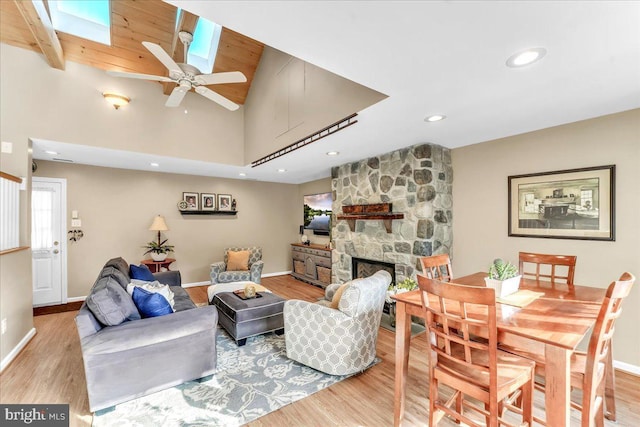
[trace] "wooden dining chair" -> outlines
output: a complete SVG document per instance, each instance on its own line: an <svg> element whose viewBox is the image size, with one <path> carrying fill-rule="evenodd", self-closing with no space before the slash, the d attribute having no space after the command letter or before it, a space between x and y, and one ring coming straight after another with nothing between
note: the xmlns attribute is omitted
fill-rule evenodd
<svg viewBox="0 0 640 427"><path fill-rule="evenodd" d="M532 278L536 280L549 280L553 289L555 289L557 284L566 285L570 291L574 291L574 275L577 256L543 254L524 252L519 252L519 270L523 278Z"/></svg>
<svg viewBox="0 0 640 427"><path fill-rule="evenodd" d="M452 268L450 258L448 254L442 254L425 257L419 257L424 275L429 278L448 282L452 280L453 278Z"/></svg>
<svg viewBox="0 0 640 427"><path fill-rule="evenodd" d="M500 416L503 400L518 390L522 391L523 413L523 425L531 426L533 421L533 387L534 363L530 360L497 350L497 328L495 290L491 288L473 287L442 282L418 275L418 282L422 299L422 306L430 339L429 364L429 426L433 427L446 415L472 426L486 425L496 427L503 421ZM439 385L445 385L454 389L453 395L447 399L440 396ZM468 416L465 409L475 412L485 419L481 422ZM475 341L470 338L477 333L487 336L487 340ZM483 408L470 402L467 398L474 398L484 404ZM437 304L429 301L430 296L437 298Z"/></svg>
<svg viewBox="0 0 640 427"><path fill-rule="evenodd" d="M582 390L582 403L571 402L571 406L581 411L581 427L604 426L605 402L607 411L612 415L607 417L615 422L615 407L613 391L615 384L612 365L611 348L615 322L622 312L622 302L628 296L635 281L635 277L630 273L624 272L617 281L611 283L608 288L597 317L595 325L586 352L575 351L571 359L571 387ZM545 369L544 350L525 355L536 362L536 374L545 376ZM516 354L523 355L520 350ZM535 419L539 424L543 421Z"/></svg>

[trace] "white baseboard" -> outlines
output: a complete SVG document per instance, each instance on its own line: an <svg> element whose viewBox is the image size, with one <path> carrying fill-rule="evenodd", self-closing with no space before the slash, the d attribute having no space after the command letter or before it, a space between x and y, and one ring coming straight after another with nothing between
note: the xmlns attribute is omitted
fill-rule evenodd
<svg viewBox="0 0 640 427"><path fill-rule="evenodd" d="M0 366L0 373L5 369L36 334L36 328L32 328L23 338L13 350L1 361Z"/></svg>
<svg viewBox="0 0 640 427"><path fill-rule="evenodd" d="M75 297L67 298L67 303L69 303L83 301L86 299L86 296L83 296L79 297Z"/></svg>
<svg viewBox="0 0 640 427"><path fill-rule="evenodd" d="M631 374L638 376L640 376L640 366L638 366L614 360L613 363L614 368L625 372Z"/></svg>
<svg viewBox="0 0 640 427"><path fill-rule="evenodd" d="M182 287L185 288L195 287L200 286L206 286L211 285L211 282L209 281L204 281L202 282L184 283L182 283Z"/></svg>
<svg viewBox="0 0 640 427"><path fill-rule="evenodd" d="M291 274L291 271L286 271L282 272L278 272L265 274L260 277L271 277L275 276L286 275Z"/></svg>

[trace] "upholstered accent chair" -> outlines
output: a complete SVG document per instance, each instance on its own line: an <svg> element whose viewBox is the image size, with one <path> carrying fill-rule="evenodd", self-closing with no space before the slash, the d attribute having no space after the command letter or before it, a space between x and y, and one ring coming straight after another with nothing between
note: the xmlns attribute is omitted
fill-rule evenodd
<svg viewBox="0 0 640 427"><path fill-rule="evenodd" d="M251 281L255 283L260 283L264 263L262 260L262 249L259 247L229 247L224 249L224 260L211 264L210 272L211 284L247 281ZM249 251L248 266L246 271L239 270L231 271L228 270L229 254L230 251Z"/></svg>
<svg viewBox="0 0 640 427"><path fill-rule="evenodd" d="M331 308L325 304L296 300L285 301L284 312L285 338L287 355L291 359L323 372L334 375L346 375L365 370L375 360L378 332L387 289L392 279L389 273L381 270L369 277L348 282L342 291L337 308ZM340 285L331 285L327 287L326 299L332 299Z"/></svg>

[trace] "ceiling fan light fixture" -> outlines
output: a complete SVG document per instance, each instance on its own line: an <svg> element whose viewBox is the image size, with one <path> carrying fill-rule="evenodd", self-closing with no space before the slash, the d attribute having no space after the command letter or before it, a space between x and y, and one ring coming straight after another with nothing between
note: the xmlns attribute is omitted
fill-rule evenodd
<svg viewBox="0 0 640 427"><path fill-rule="evenodd" d="M110 92L105 92L101 94L116 110L123 106L128 105L131 99L126 96Z"/></svg>
<svg viewBox="0 0 640 427"><path fill-rule="evenodd" d="M164 82L172 82L177 84L165 104L166 107L178 107L189 90L194 89L197 93L231 111L237 110L239 105L205 86L212 85L248 82L246 77L241 71L236 71L202 74L197 67L184 63L176 63L172 57L159 45L151 42L143 41L143 46L165 66L169 72L169 77L163 76L113 71L106 71L111 76L148 80ZM181 34L181 39L185 45L185 52L188 52L190 33Z"/></svg>
<svg viewBox="0 0 640 427"><path fill-rule="evenodd" d="M538 61L543 58L546 54L546 49L540 47L536 48L531 48L521 51L515 53L508 58L506 62L506 65L511 68L518 68L526 66Z"/></svg>
<svg viewBox="0 0 640 427"><path fill-rule="evenodd" d="M180 91L182 92L186 92L190 90L192 86L192 85L189 81L185 80L180 80L179 83Z"/></svg>

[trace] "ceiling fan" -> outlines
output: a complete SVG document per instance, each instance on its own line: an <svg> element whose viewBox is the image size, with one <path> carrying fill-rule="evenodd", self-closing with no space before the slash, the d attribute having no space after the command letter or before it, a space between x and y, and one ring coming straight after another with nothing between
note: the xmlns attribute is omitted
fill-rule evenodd
<svg viewBox="0 0 640 427"><path fill-rule="evenodd" d="M245 75L239 71L203 74L194 66L187 64L187 50L193 38L191 33L182 30L179 34L179 38L184 45L184 63L178 63L157 44L145 41L141 43L169 70L169 76L158 76L146 74L132 73L113 71L107 71L108 74L113 76L167 82L177 83L164 106L175 107L179 106L187 92L192 89L199 94L211 100L232 111L237 110L239 105L206 87L205 85L233 83L242 83L247 81Z"/></svg>

